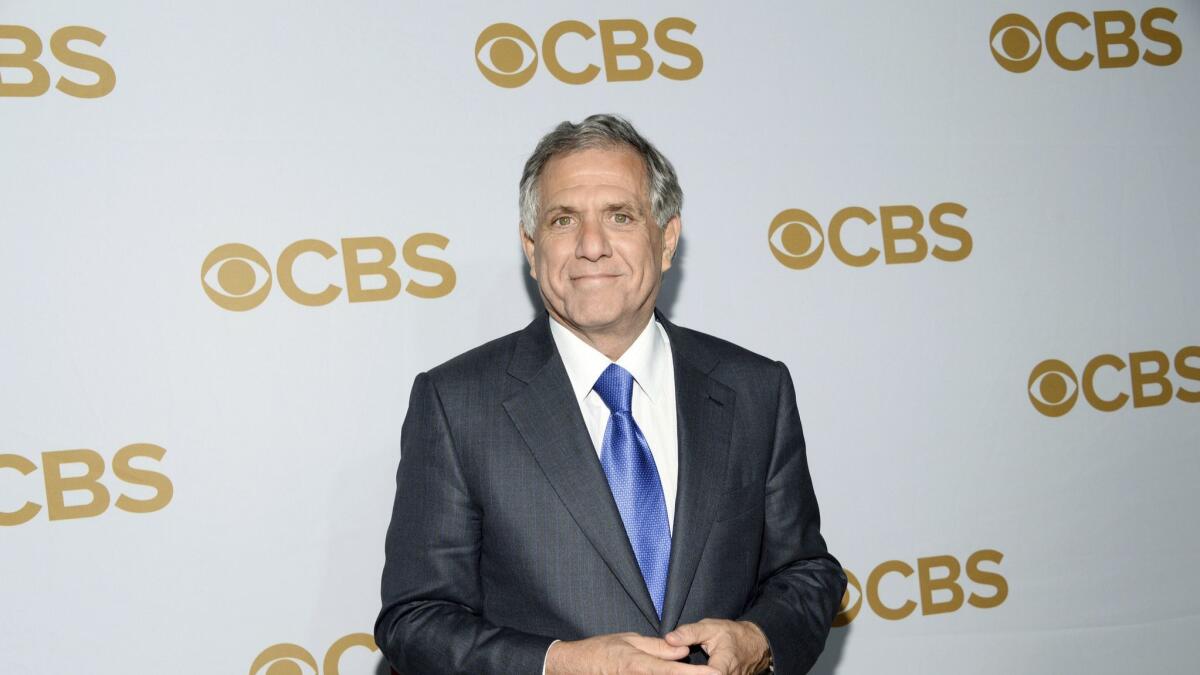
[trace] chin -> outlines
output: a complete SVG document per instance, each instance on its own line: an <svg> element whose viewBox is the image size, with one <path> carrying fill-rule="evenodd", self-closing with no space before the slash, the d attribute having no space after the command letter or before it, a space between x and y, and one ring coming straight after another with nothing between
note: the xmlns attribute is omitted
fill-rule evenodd
<svg viewBox="0 0 1200 675"><path fill-rule="evenodd" d="M622 313L619 309L613 308L591 306L578 311L563 314L564 318L582 328L599 328L613 324L621 319Z"/></svg>
<svg viewBox="0 0 1200 675"><path fill-rule="evenodd" d="M579 327L585 329L599 329L613 324L618 321L620 315L614 314L602 314L584 313L566 317Z"/></svg>

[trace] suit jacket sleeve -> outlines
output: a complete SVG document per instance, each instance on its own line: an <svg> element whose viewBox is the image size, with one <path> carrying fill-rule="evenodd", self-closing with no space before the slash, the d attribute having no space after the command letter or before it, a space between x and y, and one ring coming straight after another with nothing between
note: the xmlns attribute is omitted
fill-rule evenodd
<svg viewBox="0 0 1200 675"><path fill-rule="evenodd" d="M404 675L448 673L539 673L551 639L498 626L483 618L479 568L481 537L481 516L468 488L441 401L431 377L424 372L415 379L402 431L401 450L393 512L385 543L386 560L382 578L382 609L374 627L375 640L393 667Z"/></svg>
<svg viewBox="0 0 1200 675"><path fill-rule="evenodd" d="M774 439L765 492L765 522L756 596L741 619L753 622L763 630L771 647L775 672L782 675L805 674L819 657L846 586L846 578L838 561L829 554L820 532L820 518L807 464L804 440L791 377L785 365L777 363L780 373Z"/></svg>

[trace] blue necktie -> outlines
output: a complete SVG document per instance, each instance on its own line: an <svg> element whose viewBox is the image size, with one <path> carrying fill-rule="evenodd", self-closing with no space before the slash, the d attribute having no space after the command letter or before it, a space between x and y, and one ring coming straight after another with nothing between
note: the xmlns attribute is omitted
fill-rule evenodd
<svg viewBox="0 0 1200 675"><path fill-rule="evenodd" d="M647 442L632 416L631 409L633 379L630 373L614 363L603 372L593 387L611 412L605 431L601 454L601 463L647 588L660 620L665 595L671 544L671 538L664 495L658 472Z"/></svg>

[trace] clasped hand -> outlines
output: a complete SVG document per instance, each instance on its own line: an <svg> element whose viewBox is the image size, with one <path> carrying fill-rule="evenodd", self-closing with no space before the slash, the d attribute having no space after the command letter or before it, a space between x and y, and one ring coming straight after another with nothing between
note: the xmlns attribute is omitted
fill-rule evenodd
<svg viewBox="0 0 1200 675"><path fill-rule="evenodd" d="M705 619L695 623L680 626L663 638L646 637L631 633L603 635L576 641L554 643L548 652L546 662L546 675L604 675L615 673L626 675L757 675L765 670L770 662L769 647L764 634L756 625L748 622L713 619ZM693 665L676 662L689 654L691 646L700 646L710 658L707 666Z"/></svg>

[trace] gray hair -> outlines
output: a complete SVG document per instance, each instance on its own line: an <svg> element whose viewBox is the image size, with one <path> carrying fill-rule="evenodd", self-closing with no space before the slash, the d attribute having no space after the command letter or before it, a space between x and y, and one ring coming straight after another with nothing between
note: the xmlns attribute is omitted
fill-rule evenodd
<svg viewBox="0 0 1200 675"><path fill-rule="evenodd" d="M539 204L538 183L546 164L555 157L587 149L626 146L642 157L646 170L649 195L654 219L661 229L682 210L683 194L672 164L626 120L619 116L610 114L591 115L576 125L566 120L541 139L524 166L519 188L519 204L521 223L526 234L531 237L536 233Z"/></svg>

